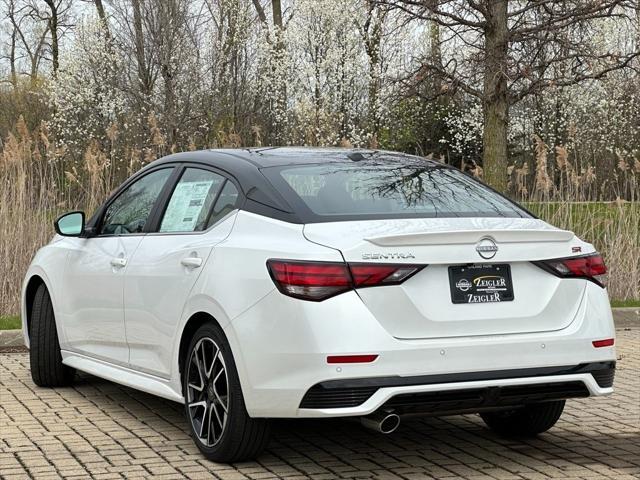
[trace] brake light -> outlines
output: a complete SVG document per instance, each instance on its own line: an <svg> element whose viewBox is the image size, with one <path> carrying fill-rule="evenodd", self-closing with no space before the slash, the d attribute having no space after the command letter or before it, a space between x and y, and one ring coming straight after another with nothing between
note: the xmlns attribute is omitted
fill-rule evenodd
<svg viewBox="0 0 640 480"><path fill-rule="evenodd" d="M321 301L352 289L384 285L395 285L401 283L422 269L424 265L365 264L361 263L348 264L341 262L324 262L281 260L269 259L267 263L267 267L274 282L281 293L296 298L315 301Z"/></svg>
<svg viewBox="0 0 640 480"><path fill-rule="evenodd" d="M320 301L348 290L352 288L350 276L346 264L330 262L298 262L274 260L269 260L267 264L271 277L278 288L283 294L297 298Z"/></svg>
<svg viewBox="0 0 640 480"><path fill-rule="evenodd" d="M542 268L560 277L567 278L584 278L590 280L603 287L605 283L607 269L603 259L599 253L589 255L548 260L537 262L533 262Z"/></svg>

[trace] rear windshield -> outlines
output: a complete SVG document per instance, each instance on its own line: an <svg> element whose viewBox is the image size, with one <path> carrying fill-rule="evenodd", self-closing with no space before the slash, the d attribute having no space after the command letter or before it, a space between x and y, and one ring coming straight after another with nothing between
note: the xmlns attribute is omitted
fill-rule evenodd
<svg viewBox="0 0 640 480"><path fill-rule="evenodd" d="M528 213L513 203L456 169L425 162L389 162L362 161L356 162L312 164L267 168L262 171L295 208L303 210L311 221L331 221L363 219L427 217L531 217Z"/></svg>

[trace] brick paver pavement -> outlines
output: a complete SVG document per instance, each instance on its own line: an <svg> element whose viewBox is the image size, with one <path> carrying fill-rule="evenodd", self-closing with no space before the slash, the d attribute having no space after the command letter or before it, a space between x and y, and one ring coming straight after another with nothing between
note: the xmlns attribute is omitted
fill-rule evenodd
<svg viewBox="0 0 640 480"><path fill-rule="evenodd" d="M28 369L28 355L22 354L0 354L0 477L7 478L143 478L215 478L232 479L303 478L326 479L336 478L445 479L490 480L561 478L565 479L640 478L640 329L618 331L619 358L615 394L611 397L570 401L561 420L554 429L536 439L524 441L503 440L488 432L477 415L456 416L443 419L405 419L397 432L388 437L365 430L356 422L344 420L276 422L273 440L267 451L258 461L226 465L212 463L202 458L188 434L180 405L92 377L82 376L73 388L41 389L33 386Z"/></svg>

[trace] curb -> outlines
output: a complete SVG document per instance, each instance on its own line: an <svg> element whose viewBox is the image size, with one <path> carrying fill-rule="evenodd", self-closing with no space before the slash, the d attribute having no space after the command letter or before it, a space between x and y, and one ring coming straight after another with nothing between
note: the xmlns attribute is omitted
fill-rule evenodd
<svg viewBox="0 0 640 480"><path fill-rule="evenodd" d="M628 308L616 308L612 309L616 329L621 329L636 328L640 327L640 308L634 307ZM21 329L15 330L0 330L0 348L7 347L23 347L24 343Z"/></svg>
<svg viewBox="0 0 640 480"><path fill-rule="evenodd" d="M640 327L640 307L627 307L623 308L616 308L612 309L616 329Z"/></svg>
<svg viewBox="0 0 640 480"><path fill-rule="evenodd" d="M19 347L24 346L24 342L21 329L17 329L15 330L0 330L0 347Z"/></svg>

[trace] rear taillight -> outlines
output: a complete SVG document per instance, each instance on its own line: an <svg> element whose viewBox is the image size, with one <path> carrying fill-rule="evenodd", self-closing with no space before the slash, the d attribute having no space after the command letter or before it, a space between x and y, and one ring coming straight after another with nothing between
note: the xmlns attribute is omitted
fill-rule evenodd
<svg viewBox="0 0 640 480"><path fill-rule="evenodd" d="M351 278L346 263L328 262L306 262L275 260L268 260L267 265L273 281L281 292L286 295L297 298L320 301L348 290L352 288Z"/></svg>
<svg viewBox="0 0 640 480"><path fill-rule="evenodd" d="M291 260L271 260L267 261L268 270L275 284L283 294L293 297L307 300L320 301L352 289L385 285L398 285L422 269L424 265L405 265L375 264L332 262L297 261Z"/></svg>
<svg viewBox="0 0 640 480"><path fill-rule="evenodd" d="M584 256L572 257L534 262L539 266L552 273L563 278L584 278L593 281L599 285L604 287L607 269L601 255L597 253Z"/></svg>
<svg viewBox="0 0 640 480"><path fill-rule="evenodd" d="M350 263L349 266L355 287L359 288L371 286L400 284L423 268L425 266L411 265L370 264L360 263Z"/></svg>

